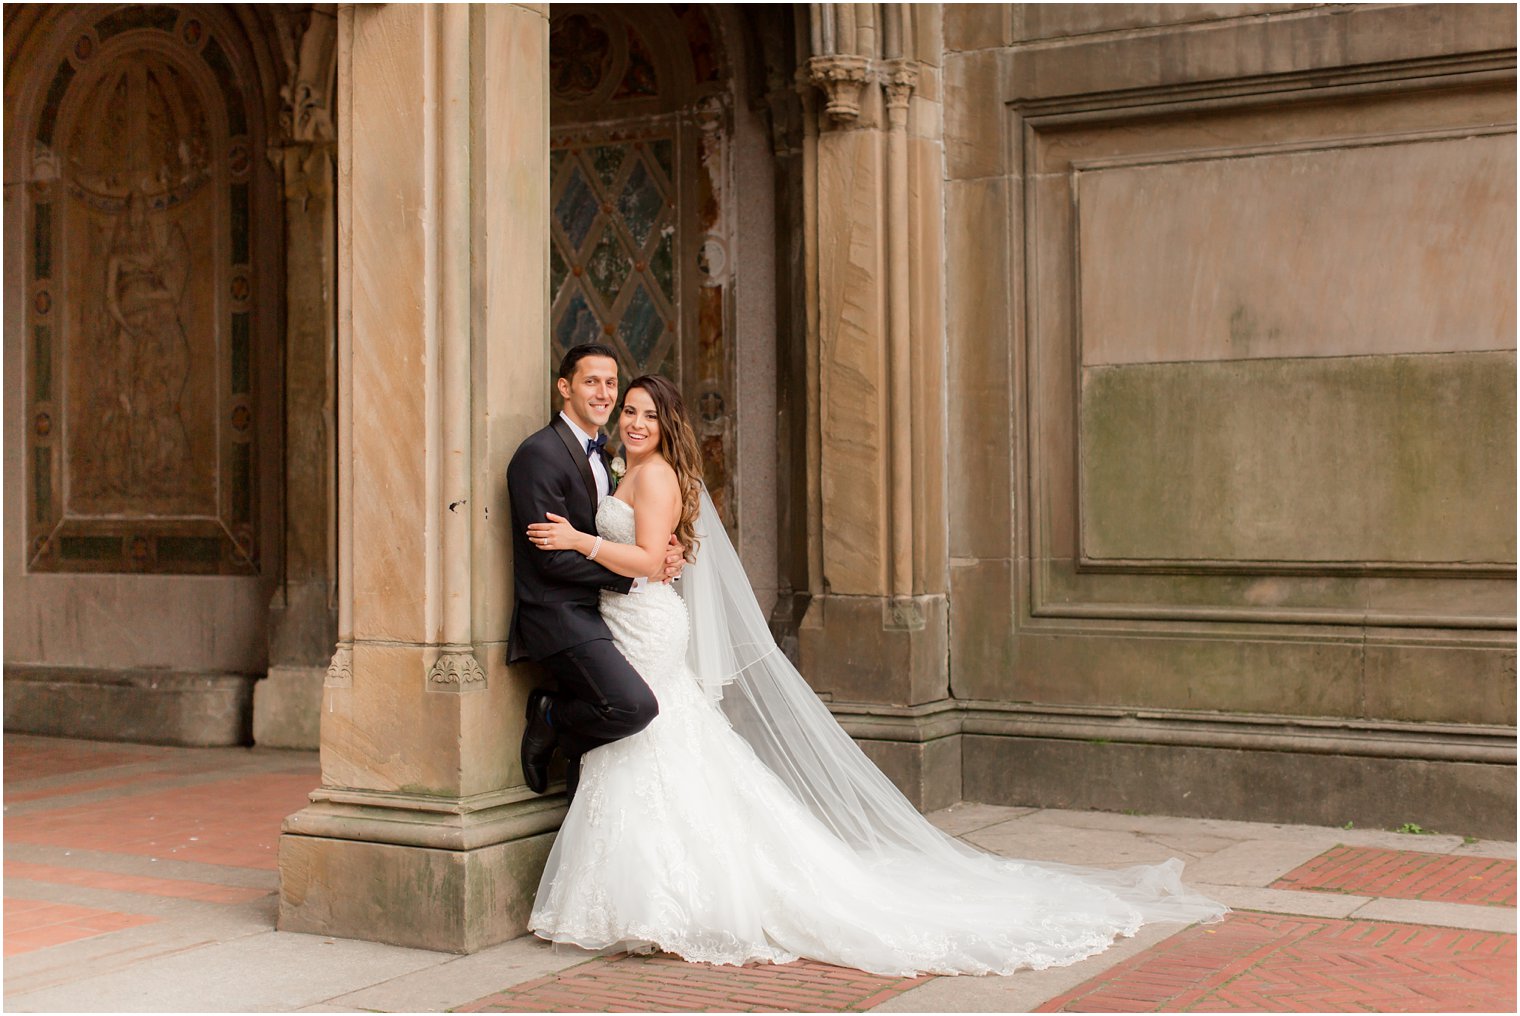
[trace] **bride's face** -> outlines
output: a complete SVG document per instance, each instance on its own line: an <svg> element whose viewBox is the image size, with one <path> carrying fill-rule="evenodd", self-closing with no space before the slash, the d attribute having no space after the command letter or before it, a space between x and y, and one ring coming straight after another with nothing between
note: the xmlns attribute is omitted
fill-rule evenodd
<svg viewBox="0 0 1520 1016"><path fill-rule="evenodd" d="M636 456L655 451L659 447L660 430L654 401L648 391L642 388L636 388L627 392L619 422L625 451Z"/></svg>

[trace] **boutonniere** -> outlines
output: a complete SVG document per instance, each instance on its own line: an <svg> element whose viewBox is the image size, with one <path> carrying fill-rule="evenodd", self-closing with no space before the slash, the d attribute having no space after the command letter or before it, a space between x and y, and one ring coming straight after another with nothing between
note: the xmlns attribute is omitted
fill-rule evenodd
<svg viewBox="0 0 1520 1016"><path fill-rule="evenodd" d="M622 456L616 456L611 461L609 465L610 471L615 483L620 483L626 471L626 465Z"/></svg>

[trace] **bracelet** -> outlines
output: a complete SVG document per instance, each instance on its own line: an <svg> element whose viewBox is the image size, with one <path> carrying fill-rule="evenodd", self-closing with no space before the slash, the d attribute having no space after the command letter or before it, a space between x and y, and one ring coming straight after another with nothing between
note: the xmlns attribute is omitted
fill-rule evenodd
<svg viewBox="0 0 1520 1016"><path fill-rule="evenodd" d="M600 550L603 540L600 536L596 536L591 551L587 556L587 560L594 560Z"/></svg>

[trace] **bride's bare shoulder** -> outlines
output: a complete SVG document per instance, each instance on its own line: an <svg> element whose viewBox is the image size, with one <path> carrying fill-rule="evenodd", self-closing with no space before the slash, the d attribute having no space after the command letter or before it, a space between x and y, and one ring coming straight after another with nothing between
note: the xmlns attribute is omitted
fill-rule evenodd
<svg viewBox="0 0 1520 1016"><path fill-rule="evenodd" d="M673 467L663 459L655 458L641 465L637 478L637 485L631 492L634 503L652 506L680 502L680 489L677 475Z"/></svg>
<svg viewBox="0 0 1520 1016"><path fill-rule="evenodd" d="M653 458L644 464L639 477L639 490L662 495L679 492L679 483L675 469L666 461L660 458Z"/></svg>

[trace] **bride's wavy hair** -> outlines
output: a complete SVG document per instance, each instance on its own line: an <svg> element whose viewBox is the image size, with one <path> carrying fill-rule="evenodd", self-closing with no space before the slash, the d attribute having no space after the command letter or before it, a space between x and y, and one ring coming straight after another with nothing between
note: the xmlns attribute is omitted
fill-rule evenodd
<svg viewBox="0 0 1520 1016"><path fill-rule="evenodd" d="M660 435L658 450L675 471L681 491L682 511L674 533L685 549L686 561L694 561L699 541L695 532L695 523L700 511L700 498L703 480L703 468L697 438L678 388L662 375L648 374L636 378L628 384L623 397L637 388L645 390L654 403Z"/></svg>

